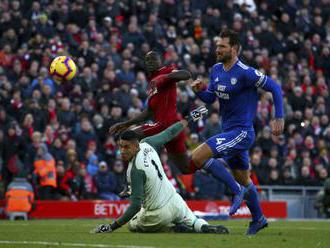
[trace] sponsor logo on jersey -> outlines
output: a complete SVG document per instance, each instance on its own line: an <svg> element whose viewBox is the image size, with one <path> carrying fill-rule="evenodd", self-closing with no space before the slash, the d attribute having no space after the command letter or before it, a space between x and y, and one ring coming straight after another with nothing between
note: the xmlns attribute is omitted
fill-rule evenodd
<svg viewBox="0 0 330 248"><path fill-rule="evenodd" d="M232 85L235 85L237 82L237 78L231 78L230 82L231 82Z"/></svg>
<svg viewBox="0 0 330 248"><path fill-rule="evenodd" d="M225 100L229 100L230 99L229 94L221 92L216 92L218 91L215 92L218 97Z"/></svg>
<svg viewBox="0 0 330 248"><path fill-rule="evenodd" d="M217 90L220 91L225 91L226 87L227 86L222 85L218 85Z"/></svg>

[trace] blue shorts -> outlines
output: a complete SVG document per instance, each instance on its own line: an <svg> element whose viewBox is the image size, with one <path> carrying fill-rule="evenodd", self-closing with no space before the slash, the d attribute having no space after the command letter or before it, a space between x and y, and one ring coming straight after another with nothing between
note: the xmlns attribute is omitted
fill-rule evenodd
<svg viewBox="0 0 330 248"><path fill-rule="evenodd" d="M254 130L249 130L237 128L236 129L213 136L206 141L206 143L211 149L213 153L213 158L222 158L231 169L245 170L249 170L249 149L253 144L255 139L255 135Z"/></svg>

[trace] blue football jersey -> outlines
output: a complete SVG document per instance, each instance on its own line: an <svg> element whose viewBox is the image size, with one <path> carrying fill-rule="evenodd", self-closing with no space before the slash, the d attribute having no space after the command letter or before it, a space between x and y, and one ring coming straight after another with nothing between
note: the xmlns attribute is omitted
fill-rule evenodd
<svg viewBox="0 0 330 248"><path fill-rule="evenodd" d="M223 127L224 131L237 127L241 127L249 129L253 129L253 120L255 118L258 100L258 95L257 91L258 87L263 88L267 81L268 77L263 74L259 71L242 63L242 62L238 60L229 71L225 71L222 63L214 64L210 77L210 82L207 91L215 94L219 101L220 105L220 114L222 117Z"/></svg>

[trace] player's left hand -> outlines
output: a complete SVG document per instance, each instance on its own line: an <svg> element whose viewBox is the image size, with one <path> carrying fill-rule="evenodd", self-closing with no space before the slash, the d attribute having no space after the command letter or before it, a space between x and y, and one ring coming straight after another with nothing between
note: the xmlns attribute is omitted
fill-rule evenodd
<svg viewBox="0 0 330 248"><path fill-rule="evenodd" d="M284 119L282 118L277 118L273 120L270 123L271 128L272 132L273 135L278 136L283 133L284 127Z"/></svg>
<svg viewBox="0 0 330 248"><path fill-rule="evenodd" d="M99 225L90 231L90 233L109 233L113 231L110 224L101 224Z"/></svg>

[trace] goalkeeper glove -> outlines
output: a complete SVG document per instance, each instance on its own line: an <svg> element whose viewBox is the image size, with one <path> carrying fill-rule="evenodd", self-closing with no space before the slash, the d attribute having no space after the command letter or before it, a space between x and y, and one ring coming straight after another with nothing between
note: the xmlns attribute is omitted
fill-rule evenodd
<svg viewBox="0 0 330 248"><path fill-rule="evenodd" d="M121 226L115 221L111 224L103 224L99 225L92 230L91 229L91 233L110 233L114 231L115 230Z"/></svg>
<svg viewBox="0 0 330 248"><path fill-rule="evenodd" d="M195 109L190 112L189 116L186 117L186 119L189 123L191 121L195 122L203 118L203 116L207 114L208 113L208 109L204 106L201 106Z"/></svg>
<svg viewBox="0 0 330 248"><path fill-rule="evenodd" d="M91 229L91 233L109 233L113 231L110 224L103 224L99 225L92 230Z"/></svg>

